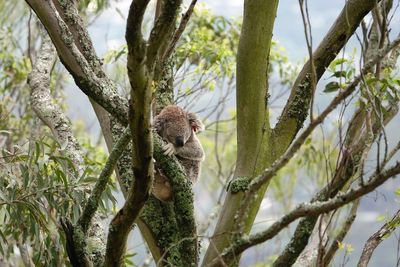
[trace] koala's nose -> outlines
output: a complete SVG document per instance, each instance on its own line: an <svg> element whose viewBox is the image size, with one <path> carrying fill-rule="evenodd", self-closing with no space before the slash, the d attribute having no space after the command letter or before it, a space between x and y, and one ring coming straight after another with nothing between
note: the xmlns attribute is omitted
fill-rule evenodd
<svg viewBox="0 0 400 267"><path fill-rule="evenodd" d="M176 146L181 147L185 146L184 145L184 138L182 136L178 136L177 138L176 136L175 144L176 142Z"/></svg>

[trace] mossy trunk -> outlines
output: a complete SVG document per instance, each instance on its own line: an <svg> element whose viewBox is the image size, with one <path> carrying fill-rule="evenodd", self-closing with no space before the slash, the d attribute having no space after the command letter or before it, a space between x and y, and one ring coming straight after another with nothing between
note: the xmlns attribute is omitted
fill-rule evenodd
<svg viewBox="0 0 400 267"><path fill-rule="evenodd" d="M213 242L206 254L203 265L207 265L235 240L234 232L240 234L249 232L267 188L268 184L263 185L252 199L250 204L245 212L240 211L241 218L237 218L238 211L241 207L244 193L232 189L239 187L234 185L243 181L243 177L252 178L268 167L285 152L302 126L307 117L312 94L310 62L307 62L298 76L287 103L275 128L271 129L268 118L268 91L267 76L268 58L278 1L249 1L245 1L244 14L237 59L237 122L238 144L237 167L235 174L235 179L242 178L232 182L223 207L211 242ZM313 54L313 59L318 81L330 63L352 35L362 19L375 5L377 1L369 0L350 0L346 4L341 13L323 40ZM238 263L241 255L236 255L234 265Z"/></svg>
<svg viewBox="0 0 400 267"><path fill-rule="evenodd" d="M237 57L237 132L238 140L237 165L234 178L243 177L254 177L271 164L272 160L272 155L269 143L271 132L269 123L268 102L268 81L267 76L268 60L271 44L273 27L276 15L278 0L246 0L244 6L244 15ZM256 215L262 198L267 186L265 186L252 204L244 224L238 224L235 216L243 198L244 192L228 192L212 240L202 265L207 265L221 252L230 245L234 237L233 233L243 228L245 232L249 231Z"/></svg>

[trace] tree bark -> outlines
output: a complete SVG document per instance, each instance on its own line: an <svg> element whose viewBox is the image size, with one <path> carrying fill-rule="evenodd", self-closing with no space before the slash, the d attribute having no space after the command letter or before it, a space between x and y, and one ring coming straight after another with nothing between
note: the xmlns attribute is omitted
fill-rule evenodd
<svg viewBox="0 0 400 267"><path fill-rule="evenodd" d="M380 230L373 234L367 241L365 245L357 266L358 267L366 267L373 253L377 246L393 232L397 227L400 221L400 210L399 210L390 221L386 223L382 226Z"/></svg>
<svg viewBox="0 0 400 267"><path fill-rule="evenodd" d="M306 63L297 78L288 101L276 126L273 130L270 128L267 101L268 97L267 74L267 65L273 26L275 18L278 1L245 1L243 23L238 51L237 74L237 107L238 115L237 122L238 144L237 165L234 178L245 177L249 178L256 177L264 169L268 167L285 152L302 126L308 114L310 100L312 96L310 62ZM215 231L203 262L204 265L212 260L234 241L234 235L229 233L242 232L247 233L250 229L269 183L264 183L254 196L250 204L246 205L245 218L239 218L245 221L239 224L235 218L244 196L243 192L233 193L228 191ZM316 69L317 79L321 77L326 68L339 52L353 33L363 18L376 4L376 0L350 0L346 4L342 12L321 43L313 54L314 65ZM236 255L236 265L241 255ZM235 179L231 184L231 186L235 184Z"/></svg>
<svg viewBox="0 0 400 267"><path fill-rule="evenodd" d="M238 146L237 159L237 164L235 172L235 178L242 177L252 177L258 175L267 166L271 163L270 151L268 142L270 133L269 116L267 103L268 99L268 84L267 77L268 59L271 46L272 32L276 15L278 0L259 0L253 1L247 0L244 4L244 12L242 30L240 36L237 58L237 87L236 91L237 125L237 142ZM262 199L262 195L255 201L247 219L243 218L234 218L243 196L243 192L233 193L228 191L214 234L210 241L210 245L203 261L203 266L207 264L221 253L225 248L230 246L234 233L244 227L244 232L248 232L254 219ZM240 258L239 254L234 265L238 264ZM240 219L245 221L240 223Z"/></svg>

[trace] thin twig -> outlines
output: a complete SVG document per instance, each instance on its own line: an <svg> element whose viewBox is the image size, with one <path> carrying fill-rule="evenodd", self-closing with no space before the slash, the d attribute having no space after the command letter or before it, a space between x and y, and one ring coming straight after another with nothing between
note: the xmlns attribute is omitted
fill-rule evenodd
<svg viewBox="0 0 400 267"><path fill-rule="evenodd" d="M304 32L306 40L307 48L308 49L311 72L311 77L310 81L311 83L311 89L310 87L312 94L311 93L310 108L310 120L312 123L313 119L313 109L314 101L315 95L314 97L317 81L317 76L316 72L315 63L313 57L312 45L313 45L312 39L311 26L309 14L308 9L308 5L307 0L299 0L300 9L304 28ZM303 6L305 2L305 11L304 8Z"/></svg>
<svg viewBox="0 0 400 267"><path fill-rule="evenodd" d="M184 15L183 15L179 25L177 29L174 33L173 36L170 41L168 47L162 57L161 62L162 62L168 58L169 58L172 53L175 49L176 46L188 23L193 12L195 6L197 2L197 0L192 0L190 5L188 9Z"/></svg>

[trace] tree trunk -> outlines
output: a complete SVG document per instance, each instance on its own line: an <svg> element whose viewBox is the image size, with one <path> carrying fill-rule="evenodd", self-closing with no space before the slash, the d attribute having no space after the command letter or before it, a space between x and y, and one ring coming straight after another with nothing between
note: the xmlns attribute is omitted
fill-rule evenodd
<svg viewBox="0 0 400 267"><path fill-rule="evenodd" d="M267 103L268 99L268 82L267 78L268 58L271 46L272 32L276 15L278 0L271 0L267 1L261 0L253 1L247 0L244 5L244 16L237 57L237 136L238 147L237 158L237 165L234 178L243 177L254 177L271 164L271 156L268 144L270 133L269 116ZM263 194L259 194L257 199L252 203L252 207L243 225L234 219L238 208L242 200L244 192L232 193L228 191L213 237L204 259L203 266L212 261L222 250L230 245L233 237L232 233L238 230L238 226L244 226L245 233L249 231L258 210Z"/></svg>

